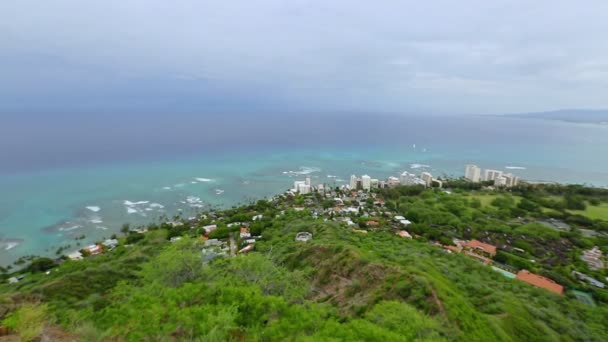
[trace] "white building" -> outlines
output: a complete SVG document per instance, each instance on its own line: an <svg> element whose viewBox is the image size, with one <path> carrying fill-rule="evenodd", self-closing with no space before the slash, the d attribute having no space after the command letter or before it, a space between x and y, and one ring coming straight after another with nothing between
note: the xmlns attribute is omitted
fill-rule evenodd
<svg viewBox="0 0 608 342"><path fill-rule="evenodd" d="M465 178L470 181L475 183L480 181L481 179L481 169L476 165L468 164L470 165L466 165L465 170Z"/></svg>
<svg viewBox="0 0 608 342"><path fill-rule="evenodd" d="M484 172L484 180L487 181L493 181L497 179L495 178L501 177L503 174L503 172L501 171L489 169L486 169Z"/></svg>
<svg viewBox="0 0 608 342"><path fill-rule="evenodd" d="M356 175L351 175L350 180L350 189L355 190L357 189L357 182L358 180Z"/></svg>
<svg viewBox="0 0 608 342"><path fill-rule="evenodd" d="M494 180L494 186L499 187L505 187L507 184L507 178L501 175L501 176L496 177Z"/></svg>
<svg viewBox="0 0 608 342"><path fill-rule="evenodd" d="M416 185L417 178L415 174L410 173L406 171L405 171L400 175L400 179L399 180L401 185Z"/></svg>
<svg viewBox="0 0 608 342"><path fill-rule="evenodd" d="M394 187L400 185L400 182L398 178L396 177L391 177L393 176L389 177L388 176L387 183L388 187Z"/></svg>
<svg viewBox="0 0 608 342"><path fill-rule="evenodd" d="M518 185L519 181L519 177L516 176L510 173L506 173L508 174L503 174L503 176L506 180L506 186L508 187L512 187Z"/></svg>
<svg viewBox="0 0 608 342"><path fill-rule="evenodd" d="M361 178L361 185L363 190L369 191L371 188L371 177L367 175L363 175Z"/></svg>
<svg viewBox="0 0 608 342"><path fill-rule="evenodd" d="M309 179L308 177L306 181L295 181L294 184L294 192L298 192L301 194L307 194L311 192L310 177Z"/></svg>
<svg viewBox="0 0 608 342"><path fill-rule="evenodd" d="M425 186L431 186L433 179L433 177L431 173L427 172L422 172L420 177L424 182Z"/></svg>
<svg viewBox="0 0 608 342"><path fill-rule="evenodd" d="M371 179L371 188L375 189L379 188L379 180L377 179Z"/></svg>
<svg viewBox="0 0 608 342"><path fill-rule="evenodd" d="M309 186L312 186L311 181L311 177L309 176L307 176L305 180L305 184Z"/></svg>
<svg viewBox="0 0 608 342"><path fill-rule="evenodd" d="M301 185L298 190L299 190L299 193L303 195L311 192L311 186L309 185Z"/></svg>

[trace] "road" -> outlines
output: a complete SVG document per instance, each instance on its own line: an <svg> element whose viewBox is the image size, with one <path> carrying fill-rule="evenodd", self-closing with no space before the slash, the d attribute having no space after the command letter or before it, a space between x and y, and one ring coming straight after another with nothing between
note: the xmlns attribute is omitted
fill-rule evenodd
<svg viewBox="0 0 608 342"><path fill-rule="evenodd" d="M235 242L233 234L231 233L229 238L230 244L230 256L233 257L236 255L236 242Z"/></svg>

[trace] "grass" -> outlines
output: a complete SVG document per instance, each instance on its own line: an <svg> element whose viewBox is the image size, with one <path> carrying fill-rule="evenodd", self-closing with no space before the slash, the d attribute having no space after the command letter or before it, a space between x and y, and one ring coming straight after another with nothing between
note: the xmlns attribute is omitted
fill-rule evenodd
<svg viewBox="0 0 608 342"><path fill-rule="evenodd" d="M569 210L569 212L573 214L577 214L585 216L591 219L599 219L608 221L608 203L603 203L598 206L594 206L588 204L585 210Z"/></svg>
<svg viewBox="0 0 608 342"><path fill-rule="evenodd" d="M478 199L481 203L483 207L491 205L492 201L498 197L504 196L505 195L485 194L472 194L471 193L470 198L474 199ZM518 196L512 196L515 201L516 204L520 202L522 197Z"/></svg>

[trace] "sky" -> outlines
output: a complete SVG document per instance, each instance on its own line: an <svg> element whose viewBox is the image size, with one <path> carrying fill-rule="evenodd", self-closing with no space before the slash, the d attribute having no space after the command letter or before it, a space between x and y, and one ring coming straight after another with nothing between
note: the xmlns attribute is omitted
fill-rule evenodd
<svg viewBox="0 0 608 342"><path fill-rule="evenodd" d="M30 113L139 113L272 112L283 113L345 111L407 113L480 114L527 112L572 108L608 108L608 19L608 0L590 0L582 2L554 0L393 1L323 0L190 1L124 0L85 1L77 0L20 0L0 2L0 115Z"/></svg>

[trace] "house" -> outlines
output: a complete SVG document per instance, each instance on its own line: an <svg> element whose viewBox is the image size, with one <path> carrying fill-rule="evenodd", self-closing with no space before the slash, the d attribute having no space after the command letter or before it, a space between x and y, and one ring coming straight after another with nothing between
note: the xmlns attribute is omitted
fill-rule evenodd
<svg viewBox="0 0 608 342"><path fill-rule="evenodd" d="M602 259L603 255L602 251L600 250L598 246L594 246L592 249L584 251L581 259L586 262L591 270L599 270L604 269L605 265Z"/></svg>
<svg viewBox="0 0 608 342"><path fill-rule="evenodd" d="M221 246L222 244L222 242L217 239L209 239L205 241L204 244L205 247L216 246Z"/></svg>
<svg viewBox="0 0 608 342"><path fill-rule="evenodd" d="M477 252L481 252L493 257L496 255L496 246L491 245L477 240L472 240L463 244L463 247Z"/></svg>
<svg viewBox="0 0 608 342"><path fill-rule="evenodd" d="M558 294L562 295L564 290L562 285L558 284L554 281L550 279L530 272L526 270L522 270L517 273L516 278L537 287L545 289Z"/></svg>
<svg viewBox="0 0 608 342"><path fill-rule="evenodd" d="M99 254L103 252L103 246L100 244L96 244L85 247L84 249L88 254L93 255Z"/></svg>
<svg viewBox="0 0 608 342"><path fill-rule="evenodd" d="M79 251L75 251L75 252L68 254L67 257L72 260L82 260L83 258L83 256L81 252Z"/></svg>
<svg viewBox="0 0 608 342"><path fill-rule="evenodd" d="M208 234L217 229L217 225L209 225L201 227L204 229L206 234Z"/></svg>
<svg viewBox="0 0 608 342"><path fill-rule="evenodd" d="M492 262L492 260L486 257L476 253L472 252L468 250L464 250L464 252L463 253L480 261L487 265L491 264Z"/></svg>
<svg viewBox="0 0 608 342"><path fill-rule="evenodd" d="M251 237L250 231L249 228L245 227L241 227L240 230L240 238L247 238Z"/></svg>
<svg viewBox="0 0 608 342"><path fill-rule="evenodd" d="M572 271L572 273L573 275L578 277L578 279L586 281L590 284L596 287L601 288L605 288L605 284L598 280L587 275L576 271Z"/></svg>
<svg viewBox="0 0 608 342"><path fill-rule="evenodd" d="M8 279L8 283L11 284L15 284L19 282L19 279L15 277L12 277Z"/></svg>
<svg viewBox="0 0 608 342"><path fill-rule="evenodd" d="M242 249L238 251L239 254L243 253L247 253L253 250L254 249L254 245L252 244L250 244L248 245Z"/></svg>
<svg viewBox="0 0 608 342"><path fill-rule="evenodd" d="M101 244L105 247L109 249L107 250L111 250L117 247L119 243L117 239L107 239Z"/></svg>
<svg viewBox="0 0 608 342"><path fill-rule="evenodd" d="M376 227L380 225L379 222L375 221L367 221L366 224L366 226L371 227Z"/></svg>
<svg viewBox="0 0 608 342"><path fill-rule="evenodd" d="M401 220L399 221L402 225L407 227L407 226L411 224L412 222L406 219Z"/></svg>
<svg viewBox="0 0 608 342"><path fill-rule="evenodd" d="M407 219L403 216L396 216L395 215L394 220L399 222L399 221Z"/></svg>
<svg viewBox="0 0 608 342"><path fill-rule="evenodd" d="M306 242L312 239L312 234L308 232L297 232L295 240L297 241Z"/></svg>
<svg viewBox="0 0 608 342"><path fill-rule="evenodd" d="M253 216L252 220L255 221L260 220L264 217L262 216L264 215L261 214Z"/></svg>
<svg viewBox="0 0 608 342"><path fill-rule="evenodd" d="M408 232L404 230L401 230L397 232L396 235L398 235L403 238L407 238L412 239L412 237Z"/></svg>

